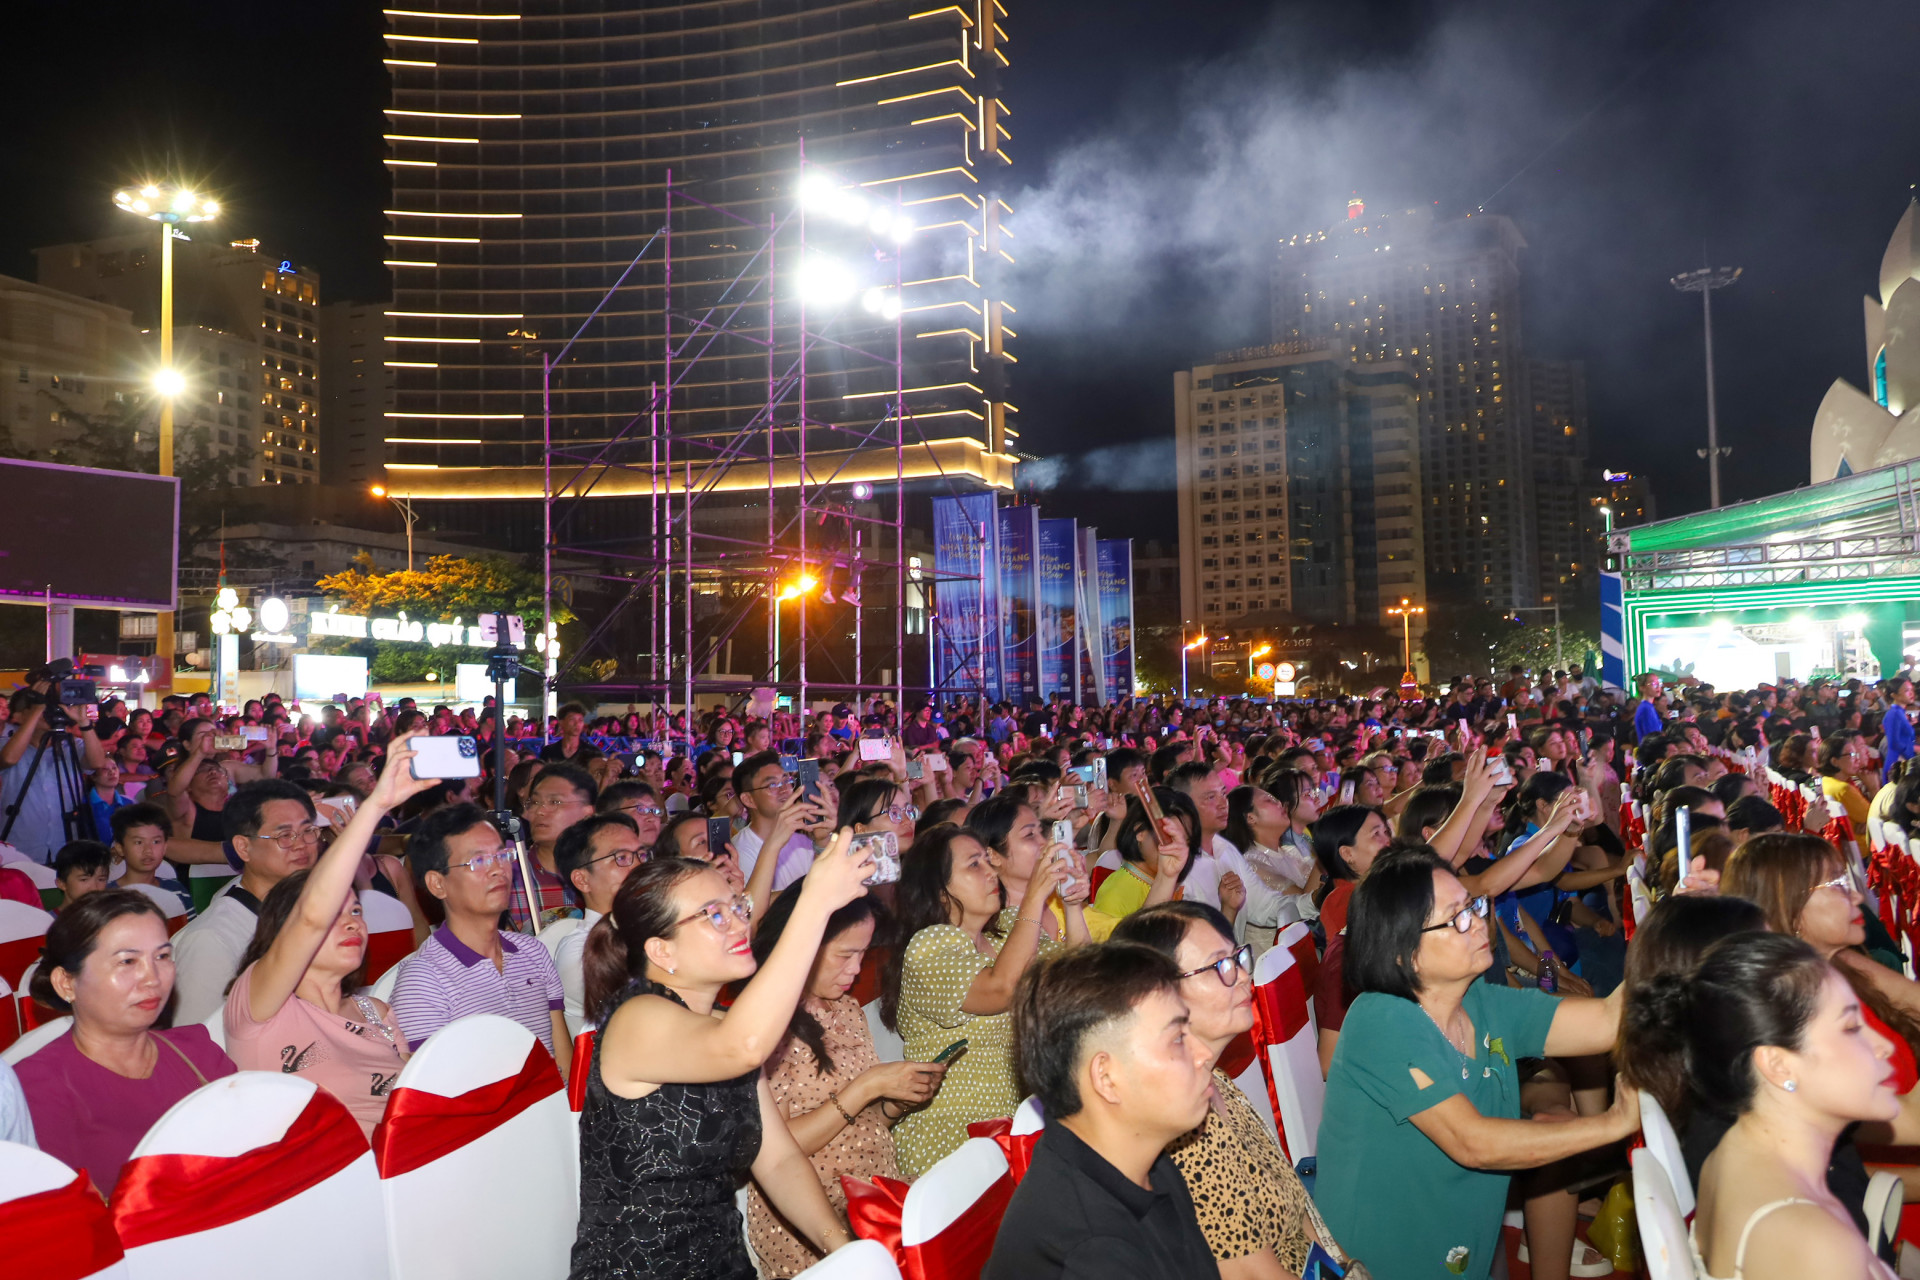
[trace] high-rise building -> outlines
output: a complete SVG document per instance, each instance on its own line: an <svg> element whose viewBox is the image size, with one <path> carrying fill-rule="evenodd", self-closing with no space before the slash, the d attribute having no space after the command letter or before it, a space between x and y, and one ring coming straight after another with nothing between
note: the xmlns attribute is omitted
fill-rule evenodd
<svg viewBox="0 0 1920 1280"><path fill-rule="evenodd" d="M217 449L223 408L231 408L235 474L246 483L318 483L320 430L318 333L319 279L315 272L262 252L257 239L222 243L181 238L174 245L174 317L177 367L188 376L187 396L212 408L206 421ZM142 232L36 249L41 284L126 309L156 352L160 286L160 247L157 234ZM199 381L182 356L182 342L209 355L212 381ZM245 369L232 365L244 351ZM176 405L176 427L183 420Z"/></svg>
<svg viewBox="0 0 1920 1280"><path fill-rule="evenodd" d="M0 453L51 459L81 428L82 418L104 423L125 413L141 366L139 337L126 310L25 281L0 276Z"/></svg>
<svg viewBox="0 0 1920 1280"><path fill-rule="evenodd" d="M1588 422L1585 367L1580 361L1529 360L1528 365L1534 456L1535 503L1540 571L1540 596L1543 604L1564 603L1596 597L1598 563L1589 534L1591 512L1586 510Z"/></svg>
<svg viewBox="0 0 1920 1280"><path fill-rule="evenodd" d="M1418 393L1408 361L1358 362L1326 341L1304 341L1233 351L1174 375L1177 494L1179 503L1182 611L1187 621L1208 628L1272 621L1387 624L1386 607L1421 593L1424 571Z"/></svg>
<svg viewBox="0 0 1920 1280"><path fill-rule="evenodd" d="M733 0L672 8L630 0L469 0L450 11L388 9L391 97L386 116L392 183L387 262L394 280L389 362L396 377L385 463L420 498L538 497L542 488L542 361L581 331L552 385L554 445L586 454L647 408L656 388L673 382L673 418L660 431L725 439L768 401L774 376L765 347L707 339L721 325L766 341L767 227L797 207L802 159L824 187L852 187L918 226L904 252L906 404L916 434L970 442L971 456L1008 450L1008 307L997 281L1013 247L1003 226L1008 135L1000 95L1006 9L995 0L934 7L902 0L856 0L824 7L795 0ZM851 349L863 343L892 360L893 324L853 304L837 349L822 347L807 368L807 421L858 425L886 416L894 377ZM810 226L808 261L775 261L781 279L822 266L836 220L818 216ZM820 274L848 271L853 292L894 282L858 278L874 264L848 259ZM654 234L668 223L669 182L675 191L672 276ZM647 478L611 475L597 494L648 493ZM580 326L643 249L624 286L588 326ZM680 354L664 361L663 315L670 307Z"/></svg>
<svg viewBox="0 0 1920 1280"><path fill-rule="evenodd" d="M386 305L340 302L319 308L321 421L320 459L322 483L366 486L383 479L389 419L385 416L392 407L392 373L386 339L392 328Z"/></svg>
<svg viewBox="0 0 1920 1280"><path fill-rule="evenodd" d="M1273 331L1276 343L1319 342L1363 368L1379 362L1400 362L1411 370L1418 393L1427 590L1437 597L1518 609L1539 603L1540 567L1534 472L1535 439L1521 292L1521 261L1526 243L1510 219L1485 213L1442 221L1425 208L1371 216L1356 198L1345 222L1281 240L1274 274Z"/></svg>

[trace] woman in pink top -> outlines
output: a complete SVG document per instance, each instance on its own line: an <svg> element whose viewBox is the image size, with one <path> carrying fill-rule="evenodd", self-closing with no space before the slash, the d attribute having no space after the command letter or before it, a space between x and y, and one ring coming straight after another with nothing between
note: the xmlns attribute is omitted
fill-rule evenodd
<svg viewBox="0 0 1920 1280"><path fill-rule="evenodd" d="M193 1090L236 1069L200 1024L156 1032L152 1027L170 1000L174 979L171 939L158 905L136 890L108 889L86 895L54 918L31 989L32 998L74 1018L70 1031L15 1065L41 1149L77 1169L85 1170L102 1192L110 1194L135 1146L160 1116Z"/></svg>
<svg viewBox="0 0 1920 1280"><path fill-rule="evenodd" d="M366 930L352 879L382 817L438 780L413 778L409 737L392 741L380 780L337 839L310 869L298 872L277 884L261 905L256 932L228 994L224 1015L228 1049L241 1069L298 1073L340 1098L370 1137L406 1054L386 1003L355 994L365 962ZM407 874L393 858L380 859L390 878Z"/></svg>

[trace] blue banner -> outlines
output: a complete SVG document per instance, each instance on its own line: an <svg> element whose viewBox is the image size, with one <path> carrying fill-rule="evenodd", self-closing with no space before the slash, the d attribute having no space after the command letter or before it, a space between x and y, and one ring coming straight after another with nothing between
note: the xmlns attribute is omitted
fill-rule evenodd
<svg viewBox="0 0 1920 1280"><path fill-rule="evenodd" d="M1619 573L1601 572L1600 578L1601 620L1601 661L1600 682L1605 689L1625 691L1627 674L1622 579Z"/></svg>
<svg viewBox="0 0 1920 1280"><path fill-rule="evenodd" d="M1029 505L1003 508L998 513L1000 603L1002 619L1001 658L1006 698L1021 706L1039 689L1037 556L1039 537L1039 508Z"/></svg>
<svg viewBox="0 0 1920 1280"><path fill-rule="evenodd" d="M947 693L984 692L990 702L1001 699L999 644L997 521L993 494L977 494L958 497L940 497L933 500L934 564L933 681L936 690Z"/></svg>
<svg viewBox="0 0 1920 1280"><path fill-rule="evenodd" d="M1040 666L1040 695L1045 699L1059 693L1077 701L1078 645L1076 607L1079 567L1077 521L1068 518L1039 520L1039 581L1040 603L1039 640Z"/></svg>
<svg viewBox="0 0 1920 1280"><path fill-rule="evenodd" d="M1102 539L1097 544L1097 587L1104 633L1102 649L1107 679L1107 698L1115 700L1131 697L1134 691L1133 600L1131 576L1131 539Z"/></svg>

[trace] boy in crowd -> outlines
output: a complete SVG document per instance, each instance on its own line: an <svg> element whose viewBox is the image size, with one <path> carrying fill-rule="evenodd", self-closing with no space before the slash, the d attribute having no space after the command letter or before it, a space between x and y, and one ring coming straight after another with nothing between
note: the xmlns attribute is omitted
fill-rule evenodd
<svg viewBox="0 0 1920 1280"><path fill-rule="evenodd" d="M55 857L54 868L58 885L64 895L63 909L89 894L106 888L113 854L106 845L94 840L76 840L64 845Z"/></svg>
<svg viewBox="0 0 1920 1280"><path fill-rule="evenodd" d="M111 817L112 851L115 858L124 864L122 875L113 882L115 887L146 885L174 894L181 900L191 918L193 911L190 888L174 876L174 869L164 860L173 825L166 812L157 804L143 803L116 809Z"/></svg>

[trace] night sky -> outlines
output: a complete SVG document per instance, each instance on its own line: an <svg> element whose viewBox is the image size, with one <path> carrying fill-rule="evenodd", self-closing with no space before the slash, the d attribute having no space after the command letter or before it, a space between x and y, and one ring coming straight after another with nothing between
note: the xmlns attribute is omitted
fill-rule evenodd
<svg viewBox="0 0 1920 1280"><path fill-rule="evenodd" d="M1515 217L1529 243L1527 338L1532 353L1587 361L1596 464L1651 473L1663 516L1704 505L1704 397L1698 300L1672 292L1666 279L1709 258L1747 273L1715 301L1722 438L1736 449L1724 475L1730 500L1804 484L1811 415L1836 375L1866 385L1860 295L1876 290L1879 257L1920 173L1920 111L1913 106L1910 52L1920 45L1920 7L1897 0L1418 4L1367 0L1169 5L1141 0L1009 0L1019 344L1015 394L1025 450L1064 462L1048 506L1142 538L1172 533L1171 372L1218 349L1268 340L1266 277L1275 238L1335 222L1356 189L1375 208L1485 209ZM15 0L0 61L8 140L0 152L0 272L32 279L31 247L122 228L108 196L130 176L177 167L222 195L222 235L252 235L321 273L327 299L383 297L382 20L377 3L70 4ZM1098 487L1140 489L1124 529Z"/></svg>

